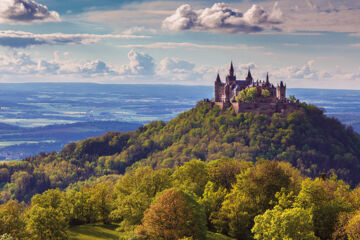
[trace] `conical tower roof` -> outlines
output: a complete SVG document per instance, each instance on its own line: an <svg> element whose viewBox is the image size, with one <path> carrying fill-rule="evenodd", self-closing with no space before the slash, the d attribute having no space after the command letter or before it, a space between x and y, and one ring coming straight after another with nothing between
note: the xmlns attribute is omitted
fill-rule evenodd
<svg viewBox="0 0 360 240"><path fill-rule="evenodd" d="M217 75L216 82L221 82L220 76L219 73Z"/></svg>
<svg viewBox="0 0 360 240"><path fill-rule="evenodd" d="M230 76L234 76L234 71L233 62L231 61L230 69L229 72Z"/></svg>
<svg viewBox="0 0 360 240"><path fill-rule="evenodd" d="M248 73L247 78L252 78L251 71L250 70L250 66L248 69Z"/></svg>

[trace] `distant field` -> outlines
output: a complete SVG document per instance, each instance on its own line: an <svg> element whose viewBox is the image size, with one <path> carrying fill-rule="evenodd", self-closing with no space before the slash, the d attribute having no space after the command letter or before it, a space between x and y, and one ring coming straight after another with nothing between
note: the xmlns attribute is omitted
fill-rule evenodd
<svg viewBox="0 0 360 240"><path fill-rule="evenodd" d="M114 230L119 226L115 225L89 224L91 225L83 225L72 227L70 228L68 232L69 232L70 240L111 240L115 239L118 240L121 235L122 234ZM209 232L208 231L207 238L209 240L234 240L234 239L217 233Z"/></svg>

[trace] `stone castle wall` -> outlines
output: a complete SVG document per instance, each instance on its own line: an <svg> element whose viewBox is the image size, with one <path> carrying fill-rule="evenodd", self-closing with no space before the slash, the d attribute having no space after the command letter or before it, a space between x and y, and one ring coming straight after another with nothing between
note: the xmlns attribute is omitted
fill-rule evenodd
<svg viewBox="0 0 360 240"><path fill-rule="evenodd" d="M231 102L226 103L220 102L215 102L215 105L219 106L222 110L227 108L229 107L233 107L236 113L244 113L251 112L255 114L265 114L271 116L275 113L281 113L285 115L286 115L298 109L299 107L299 102L292 103L286 100L281 102L279 101L275 102L270 100L266 100L262 99L262 101L256 101L251 103L241 102L240 101L236 102Z"/></svg>

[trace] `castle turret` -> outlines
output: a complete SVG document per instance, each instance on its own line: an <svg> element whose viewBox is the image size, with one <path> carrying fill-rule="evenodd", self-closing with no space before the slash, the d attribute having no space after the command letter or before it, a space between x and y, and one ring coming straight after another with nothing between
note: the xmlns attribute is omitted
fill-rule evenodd
<svg viewBox="0 0 360 240"><path fill-rule="evenodd" d="M214 91L215 90L214 98L215 102L221 102L221 98L223 89L223 83L221 81L219 73L218 72L216 80L214 85L215 85Z"/></svg>
<svg viewBox="0 0 360 240"><path fill-rule="evenodd" d="M250 68L249 66L248 73L248 74L246 78L246 82L248 85L252 84L253 80L250 69Z"/></svg>
<svg viewBox="0 0 360 240"><path fill-rule="evenodd" d="M266 85L269 86L270 85L269 78L269 74L267 72L266 81Z"/></svg>
<svg viewBox="0 0 360 240"><path fill-rule="evenodd" d="M227 84L231 84L235 82L236 80L236 75L234 73L234 69L232 61L230 67L229 71L229 75L226 78L226 82Z"/></svg>
<svg viewBox="0 0 360 240"><path fill-rule="evenodd" d="M283 81L281 81L277 88L277 98L282 101L286 99L286 85L284 85Z"/></svg>

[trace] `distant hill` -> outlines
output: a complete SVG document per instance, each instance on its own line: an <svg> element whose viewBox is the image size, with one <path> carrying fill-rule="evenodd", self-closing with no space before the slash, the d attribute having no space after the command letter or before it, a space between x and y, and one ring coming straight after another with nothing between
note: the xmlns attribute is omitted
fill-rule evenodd
<svg viewBox="0 0 360 240"><path fill-rule="evenodd" d="M313 105L301 104L300 109L286 116L275 114L271 117L249 113L235 114L232 108L222 111L217 107L211 107L205 102L199 102L195 108L181 114L176 118L167 123L160 121L156 121L138 128L136 131L127 133L115 132L108 133L100 137L91 138L75 143L67 144L60 153L42 154L29 158L21 162L4 163L0 167L1 197L3 201L12 198L28 201L32 195L50 188L65 188L70 184L78 181L110 174L123 174L127 168L149 165L155 168L174 167L195 158L208 161L225 157L255 161L262 159L276 160L289 162L298 168L306 175L314 177L322 173L335 173L353 185L360 183L360 135L354 132L351 127L346 127L337 120L325 116L322 111Z"/></svg>
<svg viewBox="0 0 360 240"><path fill-rule="evenodd" d="M36 155L41 152L46 152L59 151L68 143L72 141L78 141L90 137L98 136L110 131L130 131L135 130L142 124L134 122L106 121L91 121L89 122L82 122L67 124L57 124L40 127L20 127L13 125L2 123L0 123L0 159L9 160L17 160Z"/></svg>

